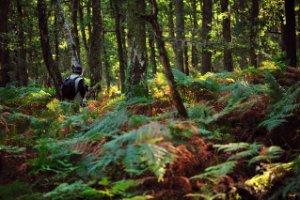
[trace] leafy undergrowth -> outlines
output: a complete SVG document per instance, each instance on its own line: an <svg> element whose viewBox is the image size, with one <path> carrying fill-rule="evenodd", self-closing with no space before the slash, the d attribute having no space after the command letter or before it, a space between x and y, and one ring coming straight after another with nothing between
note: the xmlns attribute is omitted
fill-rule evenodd
<svg viewBox="0 0 300 200"><path fill-rule="evenodd" d="M71 103L61 102L53 97L54 92L36 85L24 88L7 87L0 90L0 199L124 199L128 200L161 199L298 199L300 194L300 157L299 153L300 133L299 103L300 93L300 82L296 80L288 85L282 84L285 75L282 71L249 68L243 71L231 73L207 74L203 76L188 77L175 70L175 77L189 113L189 119L184 121L180 120L170 100L166 82L160 74L149 82L149 98L137 98L126 100L123 96L113 97L103 96L96 100L90 100L86 108L79 108Z"/></svg>

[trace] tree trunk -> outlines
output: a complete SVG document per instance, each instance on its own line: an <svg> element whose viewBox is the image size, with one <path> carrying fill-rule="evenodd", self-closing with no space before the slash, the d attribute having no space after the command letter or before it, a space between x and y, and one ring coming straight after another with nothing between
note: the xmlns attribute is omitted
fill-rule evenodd
<svg viewBox="0 0 300 200"><path fill-rule="evenodd" d="M285 39L285 44L287 55L287 57L289 61L289 65L293 67L296 67L297 65L296 50L296 40L295 21L295 1L293 0L285 0L285 15L286 19L285 32L286 36Z"/></svg>
<svg viewBox="0 0 300 200"><path fill-rule="evenodd" d="M107 48L104 44L103 46L103 50L104 66L105 78L106 82L106 86L107 90L106 91L109 96L110 91L111 79L110 70L110 66L111 66L108 57L109 59L109 55L107 53ZM104 36L103 38L103 42L105 40Z"/></svg>
<svg viewBox="0 0 300 200"><path fill-rule="evenodd" d="M152 28L151 30L149 29L148 33L149 35L149 39L148 43L149 41L150 55L150 61L152 68L152 75L156 75L157 71L156 55L155 48L154 36Z"/></svg>
<svg viewBox="0 0 300 200"><path fill-rule="evenodd" d="M129 98L144 96L147 96L146 71L147 66L146 59L146 42L145 23L143 19L136 13L145 13L145 0L129 0L127 3L127 16L128 38L128 65L127 72L128 70L127 79L127 86L126 97Z"/></svg>
<svg viewBox="0 0 300 200"><path fill-rule="evenodd" d="M92 13L93 11L92 20L92 31L90 41L90 45L89 60L91 84L93 86L97 84L98 84L96 90L101 90L100 83L102 75L102 65L101 60L102 56L101 56L103 32L102 22L101 9L101 0L93 0L92 3Z"/></svg>
<svg viewBox="0 0 300 200"><path fill-rule="evenodd" d="M184 72L188 77L190 73L189 67L189 63L188 50L188 44L186 40L184 43Z"/></svg>
<svg viewBox="0 0 300 200"><path fill-rule="evenodd" d="M213 13L212 12L212 1L210 0L203 0L202 15L203 20L202 21L202 45L202 65L201 69L202 73L206 73L207 72L212 71L212 65L211 60L212 54L210 50L210 32L212 28L211 27Z"/></svg>
<svg viewBox="0 0 300 200"><path fill-rule="evenodd" d="M80 62L79 59L77 52L76 45L74 42L73 37L71 32L70 27L64 12L61 4L61 0L57 0L57 4L59 8L62 18L64 27L67 33L68 38L67 41L69 49L69 52L71 60L71 66L75 66L79 65Z"/></svg>
<svg viewBox="0 0 300 200"><path fill-rule="evenodd" d="M184 72L184 54L183 56L184 50L184 7L183 0L175 0L175 5L176 23L176 63L176 67L182 72Z"/></svg>
<svg viewBox="0 0 300 200"><path fill-rule="evenodd" d="M125 77L126 63L125 59L126 55L123 53L125 52L123 46L122 37L123 33L122 28L122 24L120 8L121 3L120 0L112 0L113 12L114 10L115 26L116 35L118 50L119 68L119 83L121 91L123 94L125 91Z"/></svg>
<svg viewBox="0 0 300 200"><path fill-rule="evenodd" d="M257 44L256 37L257 39L258 20L259 8L259 4L258 0L252 0L251 16L250 21L251 21L250 32L250 62L251 66L253 66L257 68L258 65L257 60L256 50L257 48Z"/></svg>
<svg viewBox="0 0 300 200"><path fill-rule="evenodd" d="M166 50L161 29L157 19L157 5L156 0L152 0L153 10L153 15L149 16L145 16L145 19L151 24L153 29L155 33L155 37L157 45L159 51L160 59L164 69L164 73L167 79L169 87L170 87L171 96L179 115L183 118L187 118L188 114L185 108L177 88L171 68L169 59L168 54Z"/></svg>
<svg viewBox="0 0 300 200"><path fill-rule="evenodd" d="M56 91L57 97L61 99L61 94L60 87L62 83L62 78L58 68L55 62L53 61L52 54L49 41L48 29L48 25L47 8L45 0L38 0L37 7L40 34L40 38L42 49L44 61L46 65L49 74L53 81Z"/></svg>
<svg viewBox="0 0 300 200"><path fill-rule="evenodd" d="M19 85L22 86L26 86L28 83L28 76L27 65L26 54L26 50L24 47L25 42L24 29L24 25L23 21L25 21L23 14L22 1L23 0L18 0L17 3L18 23L17 21L18 29L18 42L19 46L18 53L18 72L19 78L18 76Z"/></svg>
<svg viewBox="0 0 300 200"><path fill-rule="evenodd" d="M228 71L233 71L233 66L232 51L230 46L231 44L231 24L230 13L228 8L229 0L221 0L221 9L223 14L225 14L225 16L223 19L223 37L225 42L224 49L224 68Z"/></svg>
<svg viewBox="0 0 300 200"><path fill-rule="evenodd" d="M76 19L78 19L77 15L78 17L79 7L79 0L72 0L72 17L71 15L73 25L72 30L72 34L74 38L75 47L78 57L79 63L80 61L80 47L78 26L78 20Z"/></svg>
<svg viewBox="0 0 300 200"><path fill-rule="evenodd" d="M173 2L174 4L173 0L170 0L169 5L168 21L169 31L169 36L172 47L175 54L176 54L176 50L175 33L174 22L173 18L174 14L174 7Z"/></svg>
<svg viewBox="0 0 300 200"><path fill-rule="evenodd" d="M192 5L192 20L193 24L192 39L194 41L196 39L196 35L198 31L199 26L198 28L197 10L197 1L195 0L193 0L191 1ZM191 57L191 62L193 70L198 68L199 59L197 45L193 42L192 42Z"/></svg>
<svg viewBox="0 0 300 200"><path fill-rule="evenodd" d="M0 26L0 34L1 32L0 39L0 87L4 87L10 82L9 71L9 56L8 41L9 43L8 36L8 16L10 4L10 0L1 0L0 3L0 17L1 21Z"/></svg>
<svg viewBox="0 0 300 200"><path fill-rule="evenodd" d="M87 16L90 20L92 18L91 15L92 0L88 0L86 8L87 12ZM91 36L92 30L92 28L91 23L88 23L88 35ZM90 38L88 39L90 40ZM90 43L90 41L88 42Z"/></svg>
<svg viewBox="0 0 300 200"><path fill-rule="evenodd" d="M59 8L57 4L55 7L54 25L54 38L55 54L55 61L58 67L59 69L60 67L60 56L59 43L60 45L59 34L60 27L59 18Z"/></svg>
<svg viewBox="0 0 300 200"><path fill-rule="evenodd" d="M298 27L297 26L298 33L300 29L300 8L297 12L297 19L298 17L297 21L298 19L297 23ZM300 50L300 36L299 32L297 38L298 46L298 50Z"/></svg>
<svg viewBox="0 0 300 200"><path fill-rule="evenodd" d="M84 46L86 51L89 52L88 44L85 31L84 16L83 7L81 3L81 0L79 3L79 13L80 25L80 29L81 33Z"/></svg>

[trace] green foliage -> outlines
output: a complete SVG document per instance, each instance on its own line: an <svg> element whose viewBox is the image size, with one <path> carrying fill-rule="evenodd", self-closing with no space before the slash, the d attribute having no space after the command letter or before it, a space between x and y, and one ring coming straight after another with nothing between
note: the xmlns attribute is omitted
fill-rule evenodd
<svg viewBox="0 0 300 200"><path fill-rule="evenodd" d="M153 101L153 99L148 97L135 97L130 99L129 98L126 102L127 107L128 106L141 103L152 103Z"/></svg>
<svg viewBox="0 0 300 200"><path fill-rule="evenodd" d="M43 89L39 87L33 87L35 86L29 87L25 87L17 88L13 86L10 86L1 88L0 89L0 103L3 104L21 104L25 106L27 106L33 104L33 103L38 104L42 103L49 100L53 94L53 91L49 89Z"/></svg>
<svg viewBox="0 0 300 200"><path fill-rule="evenodd" d="M18 154L24 152L26 149L23 147L12 146L0 145L0 151L4 151L8 153L9 154Z"/></svg>
<svg viewBox="0 0 300 200"><path fill-rule="evenodd" d="M269 91L267 86L261 85L253 85L246 81L238 81L233 84L227 86L223 86L221 89L221 91L226 92L226 91L231 92L231 95L227 97L228 103L231 106L235 104L239 103L248 98L252 96L263 94L267 93Z"/></svg>
<svg viewBox="0 0 300 200"><path fill-rule="evenodd" d="M31 185L27 183L17 181L6 185L0 185L0 199L11 200L19 199L17 198L28 193L31 193L32 191Z"/></svg>
<svg viewBox="0 0 300 200"><path fill-rule="evenodd" d="M166 133L163 126L158 123L150 123L150 124L143 126L136 130L133 130L118 137L111 141L104 144L102 148L103 152L100 158L98 159L90 170L91 173L105 173L106 170L118 167L118 170L122 169L128 172L133 175L137 175L142 173L147 170L149 170L155 174L159 180L162 180L166 169L166 164L172 162L172 155L167 148L159 145L162 141Z"/></svg>
<svg viewBox="0 0 300 200"><path fill-rule="evenodd" d="M283 186L282 186L269 198L273 200L283 198L281 199L291 198L295 198L299 195L300 185L300 156L298 155L296 159L293 161L291 166L293 170L293 175L287 178L283 181Z"/></svg>
<svg viewBox="0 0 300 200"><path fill-rule="evenodd" d="M265 193L269 191L276 183L280 182L288 175L291 170L292 163L276 163L272 164L264 165L265 171L262 173L257 175L246 181L245 180L245 185L246 185L253 188L257 193Z"/></svg>
<svg viewBox="0 0 300 200"><path fill-rule="evenodd" d="M100 186L105 188L101 189L95 189L89 185L80 180L75 182L71 184L65 183L63 183L58 186L53 190L52 191L45 194L44 197L46 199L56 200L75 199L105 199L118 198L118 199L125 196L130 196L128 195L130 194L126 193L129 188L137 186L139 184L137 181L131 180L123 180L111 183L110 181L104 178L96 185ZM134 195L130 195L131 197ZM102 184L105 183L104 185Z"/></svg>
<svg viewBox="0 0 300 200"><path fill-rule="evenodd" d="M129 120L128 124L129 128L141 126L142 125L150 122L151 120L151 118L143 115L132 115Z"/></svg>
<svg viewBox="0 0 300 200"><path fill-rule="evenodd" d="M272 105L270 107L270 111L268 115L259 125L260 126L265 127L270 131L279 126L287 122L287 118L293 116L293 111L298 108L299 108L300 104L296 101L299 99L300 95L300 82L297 82L297 83L288 88L282 95L282 97L276 102Z"/></svg>
<svg viewBox="0 0 300 200"><path fill-rule="evenodd" d="M36 147L38 155L38 157L29 161L30 164L34 167L32 171L32 173L37 174L41 172L48 171L54 172L54 173L67 175L79 167L77 166L71 162L72 155L73 156L77 155L80 153L76 151L71 149L68 145L67 141L57 142L59 141L48 139L42 139L37 142L37 143Z"/></svg>
<svg viewBox="0 0 300 200"><path fill-rule="evenodd" d="M236 162L234 161L229 161L209 167L204 170L204 173L202 173L198 175L191 177L191 179L200 179L207 178L211 179L220 178L220 176L223 176L229 173L235 168L236 164Z"/></svg>
<svg viewBox="0 0 300 200"><path fill-rule="evenodd" d="M265 76L265 79L267 83L268 83L270 88L270 92L269 93L273 100L276 100L274 101L281 99L284 95L285 91L283 87L281 86L280 85L272 74L266 71L264 72Z"/></svg>
<svg viewBox="0 0 300 200"><path fill-rule="evenodd" d="M231 161L237 161L246 158L250 159L247 161L249 165L262 161L270 161L275 160L281 157L284 151L279 147L277 146L271 146L264 150L261 150L263 146L263 145L255 143L250 144L248 143L227 143L229 144L214 145L218 150L219 151L224 151L224 152L233 154L226 160Z"/></svg>
<svg viewBox="0 0 300 200"><path fill-rule="evenodd" d="M129 115L125 108L120 110L116 110L116 111L109 112L103 117L97 120L92 124L90 130L84 135L87 137L97 138L105 136L112 136L119 132L122 126L123 126L127 123L129 119Z"/></svg>
<svg viewBox="0 0 300 200"><path fill-rule="evenodd" d="M192 118L203 121L209 118L214 114L213 111L213 107L206 104L198 104L196 105L188 108L188 115L191 119Z"/></svg>

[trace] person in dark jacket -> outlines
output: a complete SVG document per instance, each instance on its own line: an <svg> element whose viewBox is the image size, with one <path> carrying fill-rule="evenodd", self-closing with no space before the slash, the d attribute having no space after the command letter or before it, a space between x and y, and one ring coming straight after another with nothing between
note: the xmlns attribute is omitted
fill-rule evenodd
<svg viewBox="0 0 300 200"><path fill-rule="evenodd" d="M83 71L81 66L79 65L75 66L77 67L72 66L72 70L74 72L67 78L70 79L73 81L74 81L75 88L75 92L73 100L79 103L81 106L85 106L86 104L86 96L88 89L87 85L86 85L84 80L81 76ZM63 99L66 99L71 100L73 99L67 99L63 93Z"/></svg>

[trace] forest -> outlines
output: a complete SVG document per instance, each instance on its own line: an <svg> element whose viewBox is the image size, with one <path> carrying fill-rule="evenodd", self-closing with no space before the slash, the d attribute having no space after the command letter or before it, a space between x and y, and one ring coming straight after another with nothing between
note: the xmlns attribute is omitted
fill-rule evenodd
<svg viewBox="0 0 300 200"><path fill-rule="evenodd" d="M88 199L127 200L252 200L300 199L300 14L300 0L43 0L0 0L0 199L7 200L84 200ZM64 88L68 82L73 96L67 101Z"/></svg>

